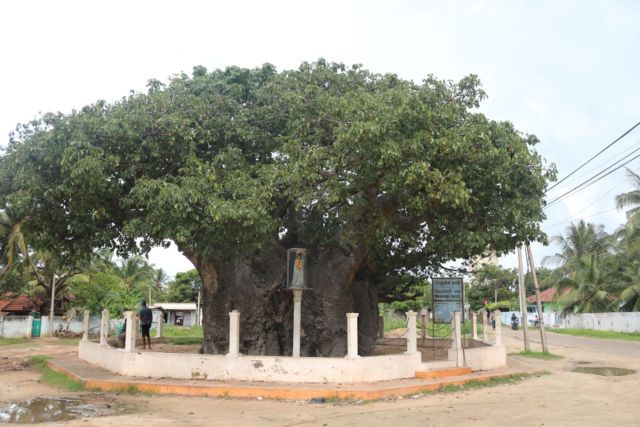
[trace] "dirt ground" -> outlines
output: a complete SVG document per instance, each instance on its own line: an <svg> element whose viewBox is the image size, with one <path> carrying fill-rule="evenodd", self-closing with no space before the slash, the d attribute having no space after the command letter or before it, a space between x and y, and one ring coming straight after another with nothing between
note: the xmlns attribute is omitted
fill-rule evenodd
<svg viewBox="0 0 640 427"><path fill-rule="evenodd" d="M16 345L0 347L0 406L34 397L78 397L96 401L106 400L123 409L119 414L37 425L95 426L116 426L120 427L145 425L162 426L176 425L203 426L487 426L640 426L640 406L637 402L637 391L640 385L640 373L615 378L570 372L576 366L610 366L640 370L640 343L612 344L607 340L589 341L553 334L554 338L549 350L565 357L557 361L543 361L515 356L509 356L509 364L520 369L545 369L551 374L523 380L519 383L459 392L443 393L374 402L328 402L319 404L306 402L148 395L111 394L87 392L71 393L40 383L40 374L24 364L29 355L48 354L62 357L75 355L76 348L66 345L61 345L54 339L44 339L34 346ZM505 331L505 342L510 353L522 350L522 340L513 331ZM534 343L531 348L537 350L540 346Z"/></svg>

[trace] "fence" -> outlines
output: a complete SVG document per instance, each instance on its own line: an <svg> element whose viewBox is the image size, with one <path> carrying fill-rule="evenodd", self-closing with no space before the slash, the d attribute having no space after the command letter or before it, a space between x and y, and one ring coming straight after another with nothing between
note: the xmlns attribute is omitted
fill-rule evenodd
<svg viewBox="0 0 640 427"><path fill-rule="evenodd" d="M0 338L16 338L28 336L29 331L28 316L2 316L0 319ZM83 333L83 325L82 318L75 319L68 321L59 316L54 316L53 321L53 330L68 329L73 332L79 333ZM91 317L89 325L89 335L98 335L100 331L100 317ZM49 318L45 316L41 318L41 336L49 336ZM110 319L110 332L112 335L121 319Z"/></svg>

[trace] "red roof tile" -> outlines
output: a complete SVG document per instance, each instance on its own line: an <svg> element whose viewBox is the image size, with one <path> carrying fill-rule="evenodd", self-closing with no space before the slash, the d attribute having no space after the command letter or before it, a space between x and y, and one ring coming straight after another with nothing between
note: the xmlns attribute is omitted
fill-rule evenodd
<svg viewBox="0 0 640 427"><path fill-rule="evenodd" d="M26 295L20 295L2 308L2 311L7 312L28 312L33 310L37 310L39 307Z"/></svg>
<svg viewBox="0 0 640 427"><path fill-rule="evenodd" d="M11 300L0 300L0 310L1 312L3 308L11 302Z"/></svg>
<svg viewBox="0 0 640 427"><path fill-rule="evenodd" d="M540 292L541 303L542 302L552 302L556 300L557 289L555 287L551 287L553 288L550 288ZM530 295L532 296L527 297L527 301L530 303L536 303L536 296L534 295Z"/></svg>

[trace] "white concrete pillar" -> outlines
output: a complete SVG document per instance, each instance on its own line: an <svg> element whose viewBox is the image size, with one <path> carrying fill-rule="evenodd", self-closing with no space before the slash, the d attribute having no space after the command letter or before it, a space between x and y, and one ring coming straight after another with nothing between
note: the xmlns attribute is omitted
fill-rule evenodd
<svg viewBox="0 0 640 427"><path fill-rule="evenodd" d="M100 335L100 344L103 345L107 345L108 335L109 337L109 310L105 308L102 312L101 322Z"/></svg>
<svg viewBox="0 0 640 427"><path fill-rule="evenodd" d="M358 320L359 313L346 313L347 319L347 342L348 340L347 356L345 357L352 358L358 358Z"/></svg>
<svg viewBox="0 0 640 427"><path fill-rule="evenodd" d="M454 312L453 315L454 331L455 347L458 348L462 348L461 317L461 312Z"/></svg>
<svg viewBox="0 0 640 427"><path fill-rule="evenodd" d="M486 310L482 310L481 313L483 328L483 341L486 341L488 338L488 323L486 314Z"/></svg>
<svg viewBox="0 0 640 427"><path fill-rule="evenodd" d="M411 310L406 313L407 321L407 349L406 353L412 354L417 352L417 332L416 321L417 313Z"/></svg>
<svg viewBox="0 0 640 427"><path fill-rule="evenodd" d="M162 312L160 312L157 320L156 329L156 337L160 339L163 335L164 316Z"/></svg>
<svg viewBox="0 0 640 427"><path fill-rule="evenodd" d="M125 312L126 328L125 347L124 352L132 352L135 350L136 342L136 333L137 331L136 318L135 314L131 311Z"/></svg>
<svg viewBox="0 0 640 427"><path fill-rule="evenodd" d="M33 316L29 315L27 319L27 329L25 335L25 336L27 339L31 339L32 338L33 320Z"/></svg>
<svg viewBox="0 0 640 427"><path fill-rule="evenodd" d="M228 356L239 356L240 321L240 314L241 314L238 310L234 310L229 313L229 347Z"/></svg>
<svg viewBox="0 0 640 427"><path fill-rule="evenodd" d="M301 313L302 289L293 289L294 312L293 315L293 344L292 357L300 357L300 348L301 326Z"/></svg>
<svg viewBox="0 0 640 427"><path fill-rule="evenodd" d="M83 317L83 334L82 338L83 342L88 340L89 328L90 314L89 310L84 310Z"/></svg>
<svg viewBox="0 0 640 427"><path fill-rule="evenodd" d="M472 325L472 337L475 341L476 340L478 339L477 328L477 313L473 312L471 313Z"/></svg>
<svg viewBox="0 0 640 427"><path fill-rule="evenodd" d="M461 316L461 312L453 312L453 318L454 330L453 328L454 341L453 345L456 352L456 361L457 367L463 367L464 363L464 354L462 349Z"/></svg>
<svg viewBox="0 0 640 427"><path fill-rule="evenodd" d="M501 313L498 309L494 312L495 326L495 345L499 346L502 345L502 334L501 327L502 329L501 318Z"/></svg>

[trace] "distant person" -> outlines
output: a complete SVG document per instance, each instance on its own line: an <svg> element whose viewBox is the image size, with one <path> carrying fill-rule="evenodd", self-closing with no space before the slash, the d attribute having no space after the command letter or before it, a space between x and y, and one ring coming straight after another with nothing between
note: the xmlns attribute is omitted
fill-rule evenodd
<svg viewBox="0 0 640 427"><path fill-rule="evenodd" d="M150 330L152 323L153 318L152 311L147 307L145 299L140 302L141 307L138 316L140 323L141 330L143 343L143 349L147 349L147 340L148 342L148 349L151 350Z"/></svg>

